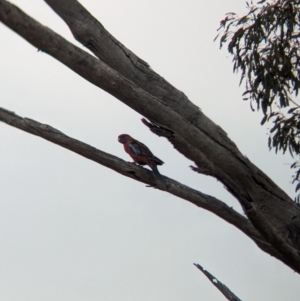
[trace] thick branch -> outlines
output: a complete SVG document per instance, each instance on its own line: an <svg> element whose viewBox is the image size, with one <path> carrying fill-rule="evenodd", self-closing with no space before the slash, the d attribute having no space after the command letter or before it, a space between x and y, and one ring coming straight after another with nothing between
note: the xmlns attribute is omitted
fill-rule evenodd
<svg viewBox="0 0 300 301"><path fill-rule="evenodd" d="M229 139L223 140L228 135L220 127L215 124L202 113L197 106L190 102L184 93L173 86L149 67L148 63L141 59L108 32L100 22L96 19L76 0L67 0L63 1L57 0L44 0L48 5L66 22L77 41L94 53L96 57L131 81L135 83L149 93L162 101L175 111L195 125L199 128L203 130L220 144L226 144L225 148L231 148L235 146Z"/></svg>
<svg viewBox="0 0 300 301"><path fill-rule="evenodd" d="M298 233L291 233L293 229L300 228L300 214L299 209L285 193L276 186L269 178L242 155L221 129L210 121L193 105L186 99L173 99L177 93L173 87L166 95L164 90L162 99L153 92L155 89L150 93L145 84L135 83L106 64L73 45L49 29L43 26L25 14L18 8L6 1L0 0L0 20L27 40L33 45L51 55L92 83L108 92L156 124L161 125L174 134L169 140L177 150L196 163L200 171L213 176L220 180L235 197L239 200L251 222L266 240L271 244L286 258L285 262L300 273L300 258L296 249L300 249L300 241ZM83 8L80 10L76 9L77 1L69 0L65 2L59 1L61 7L68 2L68 14L72 16L75 23L83 14L88 20L90 16ZM123 59L118 58L117 66L123 65L126 60L130 60L132 56L127 54ZM155 79L158 91L168 84L163 81ZM58 3L59 2L47 0L48 4ZM170 105L170 102L177 103L176 108ZM102 30L101 34L106 35L106 31ZM185 108L189 108L188 117ZM292 223L296 227L291 227ZM106 51L103 55L107 55Z"/></svg>
<svg viewBox="0 0 300 301"><path fill-rule="evenodd" d="M87 144L67 136L58 130L48 125L40 123L31 119L21 117L0 107L0 121L24 131L40 137L63 147L84 157L113 170L125 176L165 191L165 187L148 169L142 168L134 164L126 162L112 155L99 150ZM167 191L172 194L185 200L201 208L208 210L239 229L250 238L263 250L267 252L271 255L281 260L284 260L281 255L268 244L264 240L245 217L240 214L221 201L216 198L198 191L169 178L164 177L167 184Z"/></svg>
<svg viewBox="0 0 300 301"><path fill-rule="evenodd" d="M200 265L198 264L194 264L211 282L226 298L227 299L231 301L241 301L228 287L221 282L215 277L206 270Z"/></svg>

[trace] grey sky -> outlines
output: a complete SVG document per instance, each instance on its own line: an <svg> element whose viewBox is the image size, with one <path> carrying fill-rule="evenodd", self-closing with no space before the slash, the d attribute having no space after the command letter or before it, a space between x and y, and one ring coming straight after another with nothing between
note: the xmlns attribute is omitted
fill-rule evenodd
<svg viewBox="0 0 300 301"><path fill-rule="evenodd" d="M146 187L51 143L0 123L1 144L0 148L1 184L0 213L0 300L12 301L109 300L152 300L224 300L224 298L192 264L197 262L210 271L244 300L299 301L299 276L278 261L260 251L255 244L234 228L213 215L171 195ZM238 87L239 77L232 74L231 58L213 42L219 22L227 11L245 12L244 1L106 0L81 0L82 4L103 24L108 31L139 56L150 64L153 69L183 92L213 120L223 128L243 153L266 173L293 198L293 188L291 184L290 157L271 154L267 147L267 128L259 127L260 113L251 113L248 103L242 101L242 88ZM70 136L130 161L117 140L118 134L127 133L147 144L154 153L166 163L160 169L161 173L221 199L239 211L241 207L216 180L193 173L189 168L190 162L178 154L167 141L154 136L140 121L141 116L111 96L87 82L51 57L40 52L0 23L1 48L0 53L0 77L1 87L0 106L24 116L49 124ZM76 44L67 27L43 1L31 0L13 0L16 4L32 16Z"/></svg>

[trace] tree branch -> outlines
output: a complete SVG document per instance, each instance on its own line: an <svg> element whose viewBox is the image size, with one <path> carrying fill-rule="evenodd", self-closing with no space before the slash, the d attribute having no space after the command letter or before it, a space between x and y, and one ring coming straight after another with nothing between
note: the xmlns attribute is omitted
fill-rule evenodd
<svg viewBox="0 0 300 301"><path fill-rule="evenodd" d="M178 90L163 78L150 68L148 63L141 59L108 32L100 22L96 19L76 0L67 0L63 1L55 0L44 0L66 23L69 27L75 39L94 53L96 57L128 79L135 83L149 93L162 101L179 114L217 141L217 143L222 144L227 148L236 147L230 139L224 140L227 135L224 130L215 124L202 113L197 106L192 103L183 92Z"/></svg>
<svg viewBox="0 0 300 301"><path fill-rule="evenodd" d="M300 247L300 234L293 229L300 229L300 210L286 194L260 170L244 157L221 129L206 117L180 92L150 71L146 75L149 81L155 83L147 88L147 80L144 84L131 81L130 77L124 76L108 65L70 43L60 36L31 18L15 6L4 0L0 0L0 20L23 37L33 45L52 56L92 83L103 89L123 102L156 124L172 133L168 139L176 149L196 164L199 172L204 172L219 179L241 204L251 222L264 238L269 243L285 257L284 262L300 273L300 257L297 251ZM59 1L47 0L47 3L55 8L68 6L66 11L74 22L83 18L85 22L74 29L78 30L88 28L91 17L84 8L78 6L78 2L74 0ZM133 57L130 52L124 56L116 58L116 64L122 66ZM96 49L104 56L108 56L107 49ZM108 32L101 28L101 33L105 39ZM120 47L120 43L113 43L114 48ZM94 27L89 32L97 32ZM149 69L145 63L138 62ZM92 36L93 40L97 41L97 37Z"/></svg>
<svg viewBox="0 0 300 301"><path fill-rule="evenodd" d="M123 160L110 154L106 153L91 146L68 136L49 125L43 124L28 118L23 118L10 111L0 108L0 121L24 131L42 138L56 144L95 162L111 169L125 176L149 185L161 190L166 190L170 193L191 203L197 206L213 213L234 226L240 230L256 243L261 249L280 260L284 260L281 255L268 244L264 240L247 219L224 203L216 198L198 191L164 176L167 185L167 189L149 170Z"/></svg>
<svg viewBox="0 0 300 301"><path fill-rule="evenodd" d="M231 301L241 301L228 287L221 282L215 277L202 267L201 265L197 264L194 263L194 264L211 282L226 298L227 299Z"/></svg>

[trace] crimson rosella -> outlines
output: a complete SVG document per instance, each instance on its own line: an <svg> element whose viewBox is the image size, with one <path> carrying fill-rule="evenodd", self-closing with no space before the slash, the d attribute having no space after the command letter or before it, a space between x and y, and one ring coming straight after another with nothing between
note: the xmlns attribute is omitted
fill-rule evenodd
<svg viewBox="0 0 300 301"><path fill-rule="evenodd" d="M140 165L147 165L152 169L154 173L157 177L160 180L166 185L165 181L164 180L159 172L157 168L157 165L161 165L165 163L164 162L155 156L153 154L147 146L131 137L130 135L126 134L122 134L118 136L118 141L123 144L124 144L124 149L131 157L134 161Z"/></svg>

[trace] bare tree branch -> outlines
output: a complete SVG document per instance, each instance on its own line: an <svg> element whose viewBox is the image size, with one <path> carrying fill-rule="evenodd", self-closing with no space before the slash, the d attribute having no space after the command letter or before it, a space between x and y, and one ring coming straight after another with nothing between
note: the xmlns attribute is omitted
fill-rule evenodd
<svg viewBox="0 0 300 301"><path fill-rule="evenodd" d="M43 124L28 118L23 118L10 111L0 108L0 121L24 131L40 137L61 146L86 158L111 169L125 176L157 188L161 190L165 190L165 186L154 176L152 172L147 169L140 167L135 164L129 163L121 159L68 136L49 125ZM208 210L239 229L255 242L260 248L278 259L283 260L282 256L267 243L264 240L247 219L224 203L216 198L198 191L167 177L163 177L167 184L167 191L175 196L179 197L201 208Z"/></svg>
<svg viewBox="0 0 300 301"><path fill-rule="evenodd" d="M93 47L89 46L89 49L95 48L103 57L109 57L109 50L113 53L112 58L107 59L107 64L73 45L46 27L29 17L18 8L5 0L0 0L0 20L36 47L49 54L89 81L111 94L147 118L153 123L173 134L167 138L176 149L188 158L195 162L197 171L213 176L222 182L241 204L250 221L265 240L281 253L285 263L300 273L300 257L298 253L300 246L300 211L296 204L271 180L245 157L239 151L234 144L221 129L206 117L180 92L150 70L144 62L135 57L116 42L109 39L109 35L100 23L95 21L87 11L74 0L58 1L46 0L65 20L69 16L73 32L76 37L86 34ZM145 73L147 79L144 84L132 79L126 74L121 72L128 62L136 64L136 68ZM95 32L99 32L102 36L100 41L112 47L97 48L93 43L99 39ZM125 55L118 55L114 57L115 48L121 48ZM111 67L113 57L116 61L115 65L124 67ZM139 69L143 65L145 69Z"/></svg>
<svg viewBox="0 0 300 301"><path fill-rule="evenodd" d="M241 301L228 287L221 282L215 277L202 267L201 265L194 263L194 264L211 282L226 298L227 299L231 301Z"/></svg>

